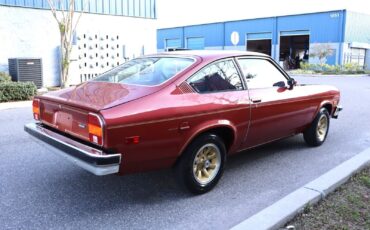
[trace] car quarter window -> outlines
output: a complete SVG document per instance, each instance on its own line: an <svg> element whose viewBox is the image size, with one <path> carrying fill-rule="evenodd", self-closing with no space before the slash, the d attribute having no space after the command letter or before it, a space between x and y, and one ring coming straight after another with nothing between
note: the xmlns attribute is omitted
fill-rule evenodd
<svg viewBox="0 0 370 230"><path fill-rule="evenodd" d="M210 64L194 75L187 81L197 92L202 93L213 92L242 90L243 88L242 84L241 79L235 66L233 61L229 59L229 60L220 61L215 63Z"/></svg>
<svg viewBox="0 0 370 230"><path fill-rule="evenodd" d="M238 62L249 89L263 88L287 86L287 78L278 70L276 66L269 61L265 59L249 58L243 59L238 59Z"/></svg>

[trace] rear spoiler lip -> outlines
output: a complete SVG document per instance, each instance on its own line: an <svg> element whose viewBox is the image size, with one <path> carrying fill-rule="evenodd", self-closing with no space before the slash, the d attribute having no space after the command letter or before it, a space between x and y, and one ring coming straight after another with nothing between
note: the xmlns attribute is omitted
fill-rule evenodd
<svg viewBox="0 0 370 230"><path fill-rule="evenodd" d="M107 108L102 108L87 106L82 105L84 104L68 101L69 100L64 100L59 98L40 96L38 96L33 99L38 99L42 102L43 100L51 102L59 103L64 105L73 107L85 110L90 112L94 112L97 113L102 110L106 109Z"/></svg>

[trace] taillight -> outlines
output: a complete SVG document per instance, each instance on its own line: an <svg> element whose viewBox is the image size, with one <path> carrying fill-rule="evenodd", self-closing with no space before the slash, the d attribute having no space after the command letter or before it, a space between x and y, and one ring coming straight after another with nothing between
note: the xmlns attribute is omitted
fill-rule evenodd
<svg viewBox="0 0 370 230"><path fill-rule="evenodd" d="M35 120L40 120L40 100L38 99L34 99L32 104L33 110L33 116Z"/></svg>
<svg viewBox="0 0 370 230"><path fill-rule="evenodd" d="M98 115L90 113L88 115L88 126L89 138L90 142L100 145L103 145L103 123L101 119Z"/></svg>

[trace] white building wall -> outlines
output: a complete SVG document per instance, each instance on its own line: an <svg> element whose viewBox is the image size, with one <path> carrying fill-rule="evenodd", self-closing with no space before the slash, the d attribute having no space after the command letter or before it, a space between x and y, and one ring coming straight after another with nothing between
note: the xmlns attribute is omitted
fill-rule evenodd
<svg viewBox="0 0 370 230"><path fill-rule="evenodd" d="M342 52L341 57L342 63L341 63L342 65L346 63L346 56L350 55L351 53L351 49L349 45L349 43L342 43Z"/></svg>
<svg viewBox="0 0 370 230"><path fill-rule="evenodd" d="M370 49L366 49L365 62L365 68L366 70L370 70Z"/></svg>
<svg viewBox="0 0 370 230"><path fill-rule="evenodd" d="M364 67L366 70L370 70L370 43L364 43L353 42L349 43L342 43L343 45L342 64L345 64L349 62L350 60L349 58L352 54L352 48L361 49L363 49L365 53Z"/></svg>
<svg viewBox="0 0 370 230"><path fill-rule="evenodd" d="M8 58L21 57L37 57L42 58L43 64L44 86L55 86L60 84L59 75L59 54L60 38L58 29L55 20L52 16L51 12L47 10L29 9L18 7L14 7L0 6L0 71L8 71ZM78 35L86 32L92 34L117 35L120 37L121 47L125 46L126 53L126 57L132 58L141 55L143 45L145 54L156 52L156 20L150 19L106 15L90 14L85 13L82 17L77 28ZM69 76L73 76L75 68L73 68Z"/></svg>

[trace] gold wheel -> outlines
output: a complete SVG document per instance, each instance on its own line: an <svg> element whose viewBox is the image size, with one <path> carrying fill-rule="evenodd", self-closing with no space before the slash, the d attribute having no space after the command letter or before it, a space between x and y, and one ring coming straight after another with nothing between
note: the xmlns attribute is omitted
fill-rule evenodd
<svg viewBox="0 0 370 230"><path fill-rule="evenodd" d="M221 160L221 156L220 149L214 144L209 143L203 146L199 149L195 156L193 163L193 173L195 180L199 183L203 185L205 185L212 181L216 176L220 168Z"/></svg>
<svg viewBox="0 0 370 230"><path fill-rule="evenodd" d="M324 140L328 129L328 120L327 116L324 115L323 114L319 120L317 127L316 133L319 140L322 141Z"/></svg>

